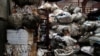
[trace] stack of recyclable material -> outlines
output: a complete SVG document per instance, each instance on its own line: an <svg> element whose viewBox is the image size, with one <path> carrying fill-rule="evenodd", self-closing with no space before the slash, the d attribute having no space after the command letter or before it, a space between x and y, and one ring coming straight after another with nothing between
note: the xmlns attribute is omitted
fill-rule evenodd
<svg viewBox="0 0 100 56"><path fill-rule="evenodd" d="M23 29L15 30L9 30L11 29L7 30L7 36L8 44L6 44L6 55L15 56L28 56L28 54L30 50L31 46L30 48L30 45L28 45L28 32L27 31Z"/></svg>

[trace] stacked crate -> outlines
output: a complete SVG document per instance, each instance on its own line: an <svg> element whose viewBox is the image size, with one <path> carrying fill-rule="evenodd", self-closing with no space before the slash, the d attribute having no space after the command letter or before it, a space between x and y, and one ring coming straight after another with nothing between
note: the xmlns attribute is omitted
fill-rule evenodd
<svg viewBox="0 0 100 56"><path fill-rule="evenodd" d="M7 30L7 41L8 41L8 44L6 45L6 55L11 55L11 56L29 56L29 53L31 49L31 46L33 43L32 40L31 41L29 40L30 37L32 39L33 37L31 37L29 36L30 33L27 31L23 29L19 29L19 30ZM30 43L31 42L31 43Z"/></svg>

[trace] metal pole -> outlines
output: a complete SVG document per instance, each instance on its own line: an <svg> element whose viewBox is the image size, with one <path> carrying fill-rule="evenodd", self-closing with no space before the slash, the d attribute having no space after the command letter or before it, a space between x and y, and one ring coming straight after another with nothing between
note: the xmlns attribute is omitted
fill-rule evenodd
<svg viewBox="0 0 100 56"><path fill-rule="evenodd" d="M80 0L78 0L78 7L80 4Z"/></svg>
<svg viewBox="0 0 100 56"><path fill-rule="evenodd" d="M85 13L85 9L86 5L89 0L83 0L82 5L82 12Z"/></svg>
<svg viewBox="0 0 100 56"><path fill-rule="evenodd" d="M46 10L47 14L46 17L47 15L47 28L46 31L47 29L46 36L46 44L48 47L50 42L49 35L49 10L48 9Z"/></svg>

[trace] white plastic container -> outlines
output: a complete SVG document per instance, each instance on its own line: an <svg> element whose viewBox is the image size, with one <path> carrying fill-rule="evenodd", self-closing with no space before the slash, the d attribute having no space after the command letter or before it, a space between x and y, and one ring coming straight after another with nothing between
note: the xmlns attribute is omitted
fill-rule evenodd
<svg viewBox="0 0 100 56"><path fill-rule="evenodd" d="M27 31L23 29L18 29L20 30L7 30L7 39L9 44L28 44L28 32Z"/></svg>

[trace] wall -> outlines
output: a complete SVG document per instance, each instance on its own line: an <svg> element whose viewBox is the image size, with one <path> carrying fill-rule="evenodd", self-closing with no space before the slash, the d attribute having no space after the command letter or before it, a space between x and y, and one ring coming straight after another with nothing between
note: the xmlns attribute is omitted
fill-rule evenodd
<svg viewBox="0 0 100 56"><path fill-rule="evenodd" d="M69 6L69 4L72 4L69 2L73 2L75 6L79 6L82 7L82 1L84 0L79 0L80 3L78 5L78 0L61 0L63 1L57 2L58 6L62 8L66 5ZM99 8L100 8L100 3L94 2L96 1L90 1L92 0L88 1L88 3L86 5L85 12L88 13L92 10L92 7Z"/></svg>
<svg viewBox="0 0 100 56"><path fill-rule="evenodd" d="M81 8L81 4L82 3L78 4L78 0L63 0L59 2L57 2L58 6L60 6L62 9L65 5L69 6L69 5L74 3L75 7L76 6L80 5ZM82 2L84 0L79 0L79 2Z"/></svg>
<svg viewBox="0 0 100 56"><path fill-rule="evenodd" d="M96 3L91 7L98 8L100 9L100 2Z"/></svg>

